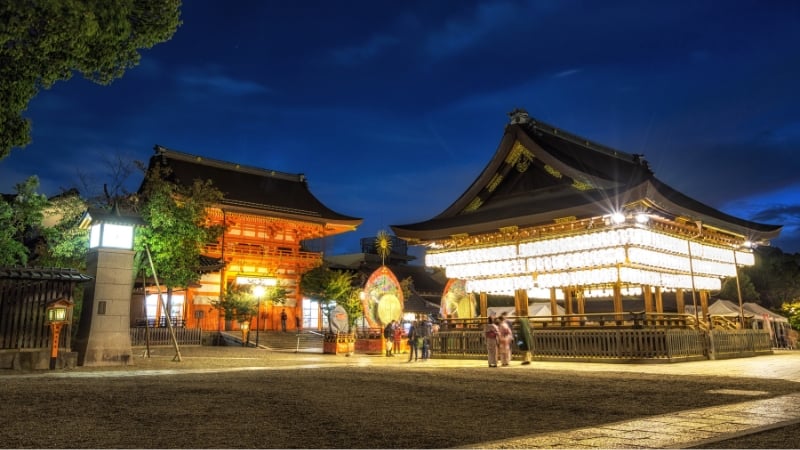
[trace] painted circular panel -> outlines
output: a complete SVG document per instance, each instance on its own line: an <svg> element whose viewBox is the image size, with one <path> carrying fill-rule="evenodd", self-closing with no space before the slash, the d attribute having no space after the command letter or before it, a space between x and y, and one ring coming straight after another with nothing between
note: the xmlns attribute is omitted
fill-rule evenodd
<svg viewBox="0 0 800 450"><path fill-rule="evenodd" d="M382 266L371 274L365 285L365 294L362 301L365 319L370 327L382 327L387 324L392 320L401 320L403 311L403 295L401 286L395 275L386 266Z"/></svg>
<svg viewBox="0 0 800 450"><path fill-rule="evenodd" d="M441 301L440 309L443 316L453 318L470 318L475 317L475 303L473 298L466 291L466 281L458 279L450 279L444 289Z"/></svg>

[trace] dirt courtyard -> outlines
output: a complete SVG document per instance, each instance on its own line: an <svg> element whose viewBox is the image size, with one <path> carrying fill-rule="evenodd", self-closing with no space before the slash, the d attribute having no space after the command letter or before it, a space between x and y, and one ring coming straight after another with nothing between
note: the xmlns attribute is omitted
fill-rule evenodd
<svg viewBox="0 0 800 450"><path fill-rule="evenodd" d="M408 363L402 358L284 353L253 349L203 347L182 349L183 362L172 362L173 349L156 349L151 358L142 358L139 350L133 366L110 368L80 368L59 373L24 373L2 370L0 394L0 442L3 448L446 448L462 446L480 447L481 443L518 436L562 430L744 400L734 394L719 394L720 390L763 391L764 398L800 391L798 382L765 379L663 375L631 372L544 371L533 364L489 369L482 360L443 365L433 361ZM715 444L712 448L796 448L795 427L749 437L756 443L732 440Z"/></svg>

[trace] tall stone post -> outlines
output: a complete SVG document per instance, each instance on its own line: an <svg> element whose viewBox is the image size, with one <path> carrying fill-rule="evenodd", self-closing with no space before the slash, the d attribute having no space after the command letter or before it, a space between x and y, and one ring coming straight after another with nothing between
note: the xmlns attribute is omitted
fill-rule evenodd
<svg viewBox="0 0 800 450"><path fill-rule="evenodd" d="M133 278L134 250L97 247L90 249L87 258L87 272L95 278L86 288L83 303L79 330L76 340L76 346L78 353L78 364L85 366L98 366L125 365L133 363L130 333L130 311L133 286Z"/></svg>

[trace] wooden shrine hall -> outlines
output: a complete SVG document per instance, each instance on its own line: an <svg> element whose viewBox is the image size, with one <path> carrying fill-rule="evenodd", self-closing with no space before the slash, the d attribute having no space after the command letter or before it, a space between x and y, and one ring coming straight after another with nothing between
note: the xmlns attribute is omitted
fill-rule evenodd
<svg viewBox="0 0 800 450"><path fill-rule="evenodd" d="M166 307L177 324L209 331L239 329L238 323L225 323L219 310L213 307L213 302L221 297L229 283L280 286L286 289L288 296L284 304L273 304L268 301L259 302L259 312L250 325L251 330L281 330L281 311L287 314L287 329L295 330L297 323L308 328L321 321L319 308L304 308L302 294L299 287L301 275L322 263L323 252L308 249L304 241L354 231L363 221L334 211L313 195L303 174L290 174L206 158L157 146L149 162L151 168L156 165L168 168L167 177L175 183L190 185L196 180L210 180L223 196L222 200L207 211L207 219L210 223L223 225L225 231L219 241L206 244L199 270L202 274L200 283L179 294L178 299ZM131 315L132 321L140 322L145 318L158 324L165 314L164 307L154 298L155 286L133 299Z"/></svg>
<svg viewBox="0 0 800 450"><path fill-rule="evenodd" d="M764 350L761 336L739 323L717 336L717 347L710 350L703 345L703 333L714 333L708 318L708 294L721 288L721 279L738 276L737 266L754 265L752 245L766 245L779 234L782 226L757 223L734 217L691 198L657 179L642 155L625 153L590 141L531 118L525 110L517 109L509 114L510 120L493 158L473 183L442 213L424 222L391 226L396 236L427 248L425 265L444 268L449 279L465 280L467 292L479 297L479 316L486 318L487 294L514 295L517 317L528 317L529 302L549 302L553 316L530 321L535 337L534 356L632 358L646 357L667 358L719 357L725 344L732 348L731 354L751 354ZM587 302L604 302L610 306L606 314L586 313ZM677 311L664 311L663 295L673 296ZM554 327L560 335L547 342L543 341ZM639 304L637 311L624 311L633 299ZM633 339L626 344L612 344L620 336ZM694 306L692 315L684 313L687 304ZM563 305L564 314L558 317L558 304ZM580 344L585 337L594 343ZM456 349L468 354L472 349Z"/></svg>

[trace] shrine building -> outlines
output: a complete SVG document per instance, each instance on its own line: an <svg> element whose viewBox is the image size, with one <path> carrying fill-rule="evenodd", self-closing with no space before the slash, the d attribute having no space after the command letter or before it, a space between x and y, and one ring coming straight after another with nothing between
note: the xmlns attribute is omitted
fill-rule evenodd
<svg viewBox="0 0 800 450"><path fill-rule="evenodd" d="M170 316L186 327L212 331L236 328L238 324L224 324L223 315L211 303L224 295L227 283L273 285L279 285L289 291L286 303L274 305L266 301L260 302L259 314L251 323L251 330L281 330L280 315L284 309L288 317L287 329L295 330L298 323L305 329L320 329L322 322L321 311L314 301L304 301L299 287L302 274L322 263L323 252L310 250L304 243L309 240L322 238L356 230L363 220L339 213L326 206L310 191L305 175L285 173L202 157L156 146L154 155L150 158L149 167L160 166L167 168L169 181L189 186L195 179L210 180L223 195L221 202L208 209L207 220L212 224L223 225L225 232L218 241L205 246L199 271L203 274L198 285L173 295ZM157 302L155 286L149 288L145 296L132 303L132 321L141 321L147 314L147 320L158 321L165 316L161 303Z"/></svg>
<svg viewBox="0 0 800 450"><path fill-rule="evenodd" d="M737 276L737 266L754 265L753 245L766 245L780 234L781 226L758 223L731 216L691 198L657 179L642 155L625 153L590 141L534 119L523 110L514 110L493 158L466 191L440 214L424 222L391 226L396 235L412 244L427 246L425 265L444 268L449 279L465 280L467 292L480 296L480 315L486 316L486 294L514 295L517 315L527 316L528 300L549 302L554 315L563 303L566 315L584 314L586 302L603 298L615 313L623 313L623 299L639 299L642 310L648 314L663 312L662 293L674 295L679 315L685 312L685 306L693 303L697 327L707 320L709 292L721 289L721 279Z"/></svg>

